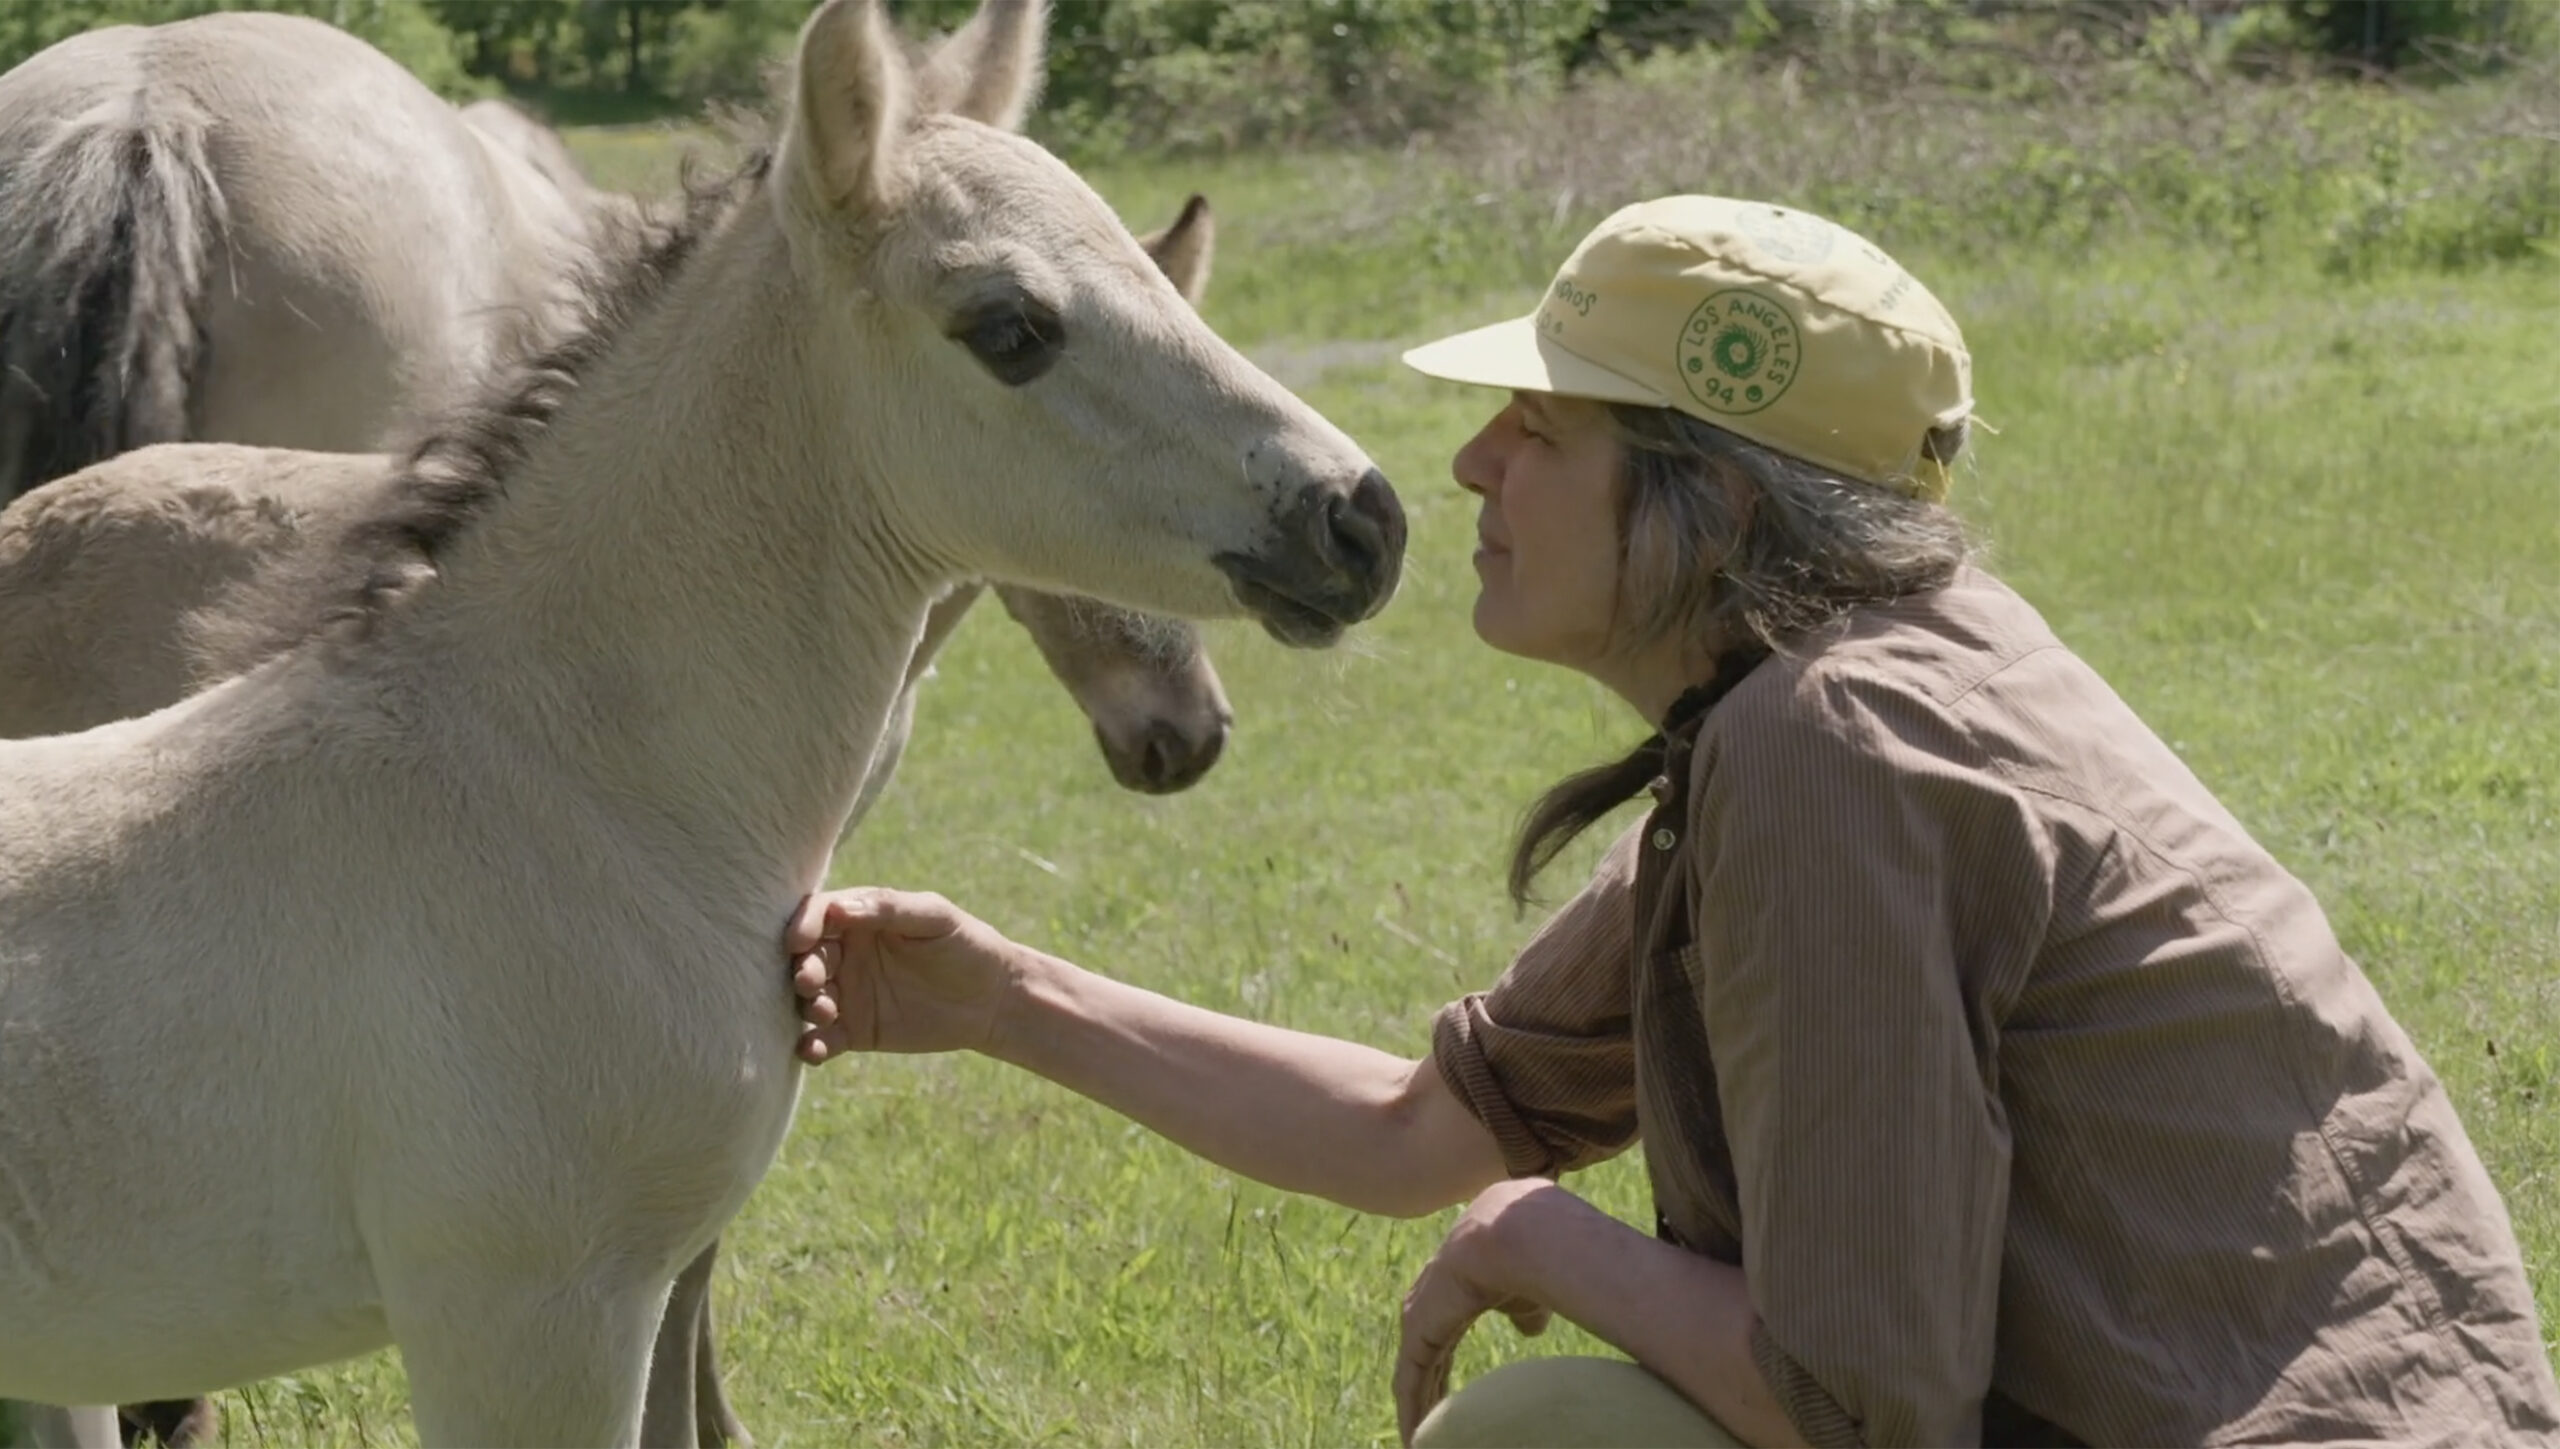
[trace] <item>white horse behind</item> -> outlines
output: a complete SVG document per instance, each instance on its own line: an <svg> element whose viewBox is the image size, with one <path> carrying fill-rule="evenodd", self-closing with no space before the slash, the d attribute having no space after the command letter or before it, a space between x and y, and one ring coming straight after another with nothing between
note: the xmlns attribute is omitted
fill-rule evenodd
<svg viewBox="0 0 2560 1449"><path fill-rule="evenodd" d="M574 314L576 266L592 252L602 211L570 200L511 144L472 124L373 46L313 19L263 12L227 12L164 27L111 26L72 37L19 64L0 87L0 291L0 500L134 446L191 439L357 452L387 447L411 415L457 403L526 339L553 333ZM304 165L274 141L286 133L329 158L325 170Z"/></svg>
<svg viewBox="0 0 2560 1449"><path fill-rule="evenodd" d="M627 197L595 187L558 133L516 105L503 99L485 98L460 106L459 115L463 122L530 165L562 195L576 205L589 210L617 211L627 217L633 212L633 202Z"/></svg>
<svg viewBox="0 0 2560 1449"><path fill-rule="evenodd" d="M427 1443L629 1443L638 1430L650 1341L676 1269L711 1240L772 1159L796 1094L792 1012L772 941L791 904L816 883L859 791L931 602L955 580L986 576L1186 615L1252 614L1285 643L1328 644L1391 596L1404 537L1393 495L1358 448L1210 333L1089 188L1008 127L1029 97L1019 86L966 86L947 113L913 105L913 78L874 0L830 0L803 30L782 138L769 169L639 261L587 330L421 459L300 595L315 632L285 655L164 711L79 734L0 743L0 1302L0 1394L64 1404L187 1395L397 1343ZM988 46L1037 48L1038 6L992 0L970 27Z"/></svg>

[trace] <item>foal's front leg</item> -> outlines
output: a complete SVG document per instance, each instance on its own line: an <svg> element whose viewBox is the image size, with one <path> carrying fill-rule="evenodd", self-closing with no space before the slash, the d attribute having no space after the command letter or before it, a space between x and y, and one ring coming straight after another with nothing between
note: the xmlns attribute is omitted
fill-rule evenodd
<svg viewBox="0 0 2560 1449"><path fill-rule="evenodd" d="M118 1422L113 1406L66 1407L37 1404L22 1405L28 1441L40 1449L120 1449ZM0 1441L5 1441L8 1425L8 1405L0 1402Z"/></svg>
<svg viewBox="0 0 2560 1449"><path fill-rule="evenodd" d="M567 1284L528 1282L519 1271L446 1263L383 1272L385 1307L408 1374L416 1429L424 1446L629 1446L638 1442L651 1344L667 1298L667 1280L604 1272Z"/></svg>

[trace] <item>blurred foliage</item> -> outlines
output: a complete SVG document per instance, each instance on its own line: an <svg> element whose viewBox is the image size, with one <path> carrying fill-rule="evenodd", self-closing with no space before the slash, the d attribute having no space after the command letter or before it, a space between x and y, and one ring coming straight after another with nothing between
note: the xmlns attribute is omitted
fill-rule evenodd
<svg viewBox="0 0 2560 1449"><path fill-rule="evenodd" d="M1447 125L1485 101L1548 91L1578 73L1616 70L1660 52L1708 51L1821 67L1934 58L1986 69L1984 59L2138 56L2165 68L2252 71L2337 67L2368 74L2485 70L2560 38L2560 7L2533 0L1372 0L1056 0L1044 122L1049 139L1083 151L1223 149L1276 142L1373 140ZM503 88L564 103L563 110L630 114L754 96L808 11L810 0L12 0L0 6L0 67L97 24L161 22L220 8L278 8L316 16L370 39L449 95ZM965 19L975 0L888 0L910 31L946 30Z"/></svg>
<svg viewBox="0 0 2560 1449"><path fill-rule="evenodd" d="M1043 122L1072 150L1221 150L1276 142L1386 140L1451 122L1486 97L1549 89L1562 74L1564 55L1591 26L1602 0L1556 0L1535 6L1487 0L1104 0L1060 7Z"/></svg>
<svg viewBox="0 0 2560 1449"><path fill-rule="evenodd" d="M495 84L470 70L464 49L438 12L451 7L431 0L13 0L0 4L0 67L10 66L72 35L107 25L161 23L221 10L262 9L305 15L333 24L370 42L413 71L439 93L461 99L493 92Z"/></svg>
<svg viewBox="0 0 2560 1449"><path fill-rule="evenodd" d="M2496 51L2513 44L2548 39L2553 21L2550 5L2509 0L2288 0L2281 10L2297 25L2300 42L2320 53L2387 70L2471 52Z"/></svg>
<svg viewBox="0 0 2560 1449"><path fill-rule="evenodd" d="M1926 229L1995 246L2037 241L2077 246L2127 229L2203 239L2231 250L2314 249L2340 275L2405 265L2454 267L2547 254L2560 234L2560 4L2530 0L1150 0L1053 0L1044 103L1029 123L1035 136L1083 165L1136 155L1210 155L1315 145L1384 147L1445 162L1391 183L1380 209L1416 206L1438 186L1462 187L1470 214L1517 213L1504 235L1540 250L1599 199L1704 188L1795 201L1860 225ZM454 97L503 87L562 124L642 121L760 95L809 11L811 0L36 0L0 4L0 63L97 24L162 21L252 2L313 15L364 36ZM977 0L886 0L905 32L922 39L965 22Z"/></svg>

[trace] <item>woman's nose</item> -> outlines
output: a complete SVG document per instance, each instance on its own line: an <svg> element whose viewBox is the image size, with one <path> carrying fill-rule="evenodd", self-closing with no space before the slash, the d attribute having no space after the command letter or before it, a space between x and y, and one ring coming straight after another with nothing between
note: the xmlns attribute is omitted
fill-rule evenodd
<svg viewBox="0 0 2560 1449"><path fill-rule="evenodd" d="M1452 477L1463 490L1480 496L1486 494L1499 475L1498 460L1494 457L1488 431L1480 433L1463 445L1452 458Z"/></svg>

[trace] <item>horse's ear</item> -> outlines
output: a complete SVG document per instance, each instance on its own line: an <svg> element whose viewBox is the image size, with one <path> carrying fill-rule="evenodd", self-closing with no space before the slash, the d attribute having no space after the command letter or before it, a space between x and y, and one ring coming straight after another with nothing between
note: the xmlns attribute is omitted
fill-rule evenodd
<svg viewBox="0 0 2560 1449"><path fill-rule="evenodd" d="M870 211L891 201L898 191L899 143L910 113L909 79L905 62L878 0L827 0L804 25L797 53L791 136L785 145L794 165L824 203L857 211Z"/></svg>
<svg viewBox="0 0 2560 1449"><path fill-rule="evenodd" d="M1141 237L1139 242L1184 298L1197 307L1206 289L1214 251L1216 221L1205 197L1195 193L1189 198L1176 220L1166 227Z"/></svg>
<svg viewBox="0 0 2560 1449"><path fill-rule="evenodd" d="M1037 98L1043 82L1047 0L984 0L971 20L934 48L923 64L919 87L929 110L963 116L1006 131L1018 131Z"/></svg>

